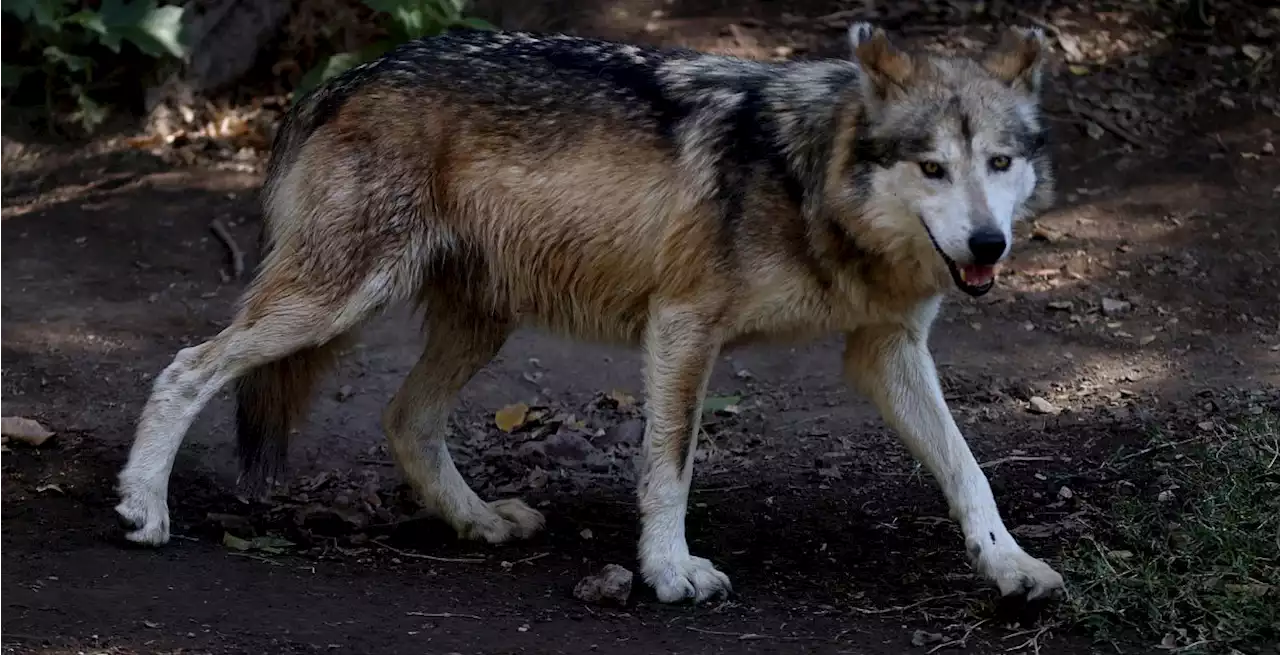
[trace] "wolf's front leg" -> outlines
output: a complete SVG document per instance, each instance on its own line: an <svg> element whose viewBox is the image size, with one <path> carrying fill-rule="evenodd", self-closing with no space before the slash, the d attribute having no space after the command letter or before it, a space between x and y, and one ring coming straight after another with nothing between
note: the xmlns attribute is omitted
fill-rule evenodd
<svg viewBox="0 0 1280 655"><path fill-rule="evenodd" d="M1046 596L1063 586L1063 578L1045 563L1025 553L1005 527L997 509L988 481L964 440L945 403L936 370L923 333L900 329L863 329L847 335L844 368L852 384L874 401L887 423L894 429L914 456L921 461L939 483L949 503L951 516L960 523L970 561L980 573L997 585L1003 595L1026 593L1028 600Z"/></svg>
<svg viewBox="0 0 1280 655"><path fill-rule="evenodd" d="M692 308L665 308L651 316L645 339L645 365L647 422L644 440L644 462L639 481L638 497L642 526L639 551L642 576L663 602L700 601L731 592L730 580L707 560L690 554L685 535L685 519L703 398L711 370L720 345L713 319Z"/></svg>

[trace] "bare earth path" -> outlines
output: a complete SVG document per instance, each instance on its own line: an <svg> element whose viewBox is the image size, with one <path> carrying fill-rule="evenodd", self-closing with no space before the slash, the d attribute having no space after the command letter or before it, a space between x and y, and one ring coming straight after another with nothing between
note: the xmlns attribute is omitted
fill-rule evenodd
<svg viewBox="0 0 1280 655"><path fill-rule="evenodd" d="M493 548L455 541L445 525L413 516L382 443L377 417L417 355L417 326L403 313L372 325L322 391L293 455L294 479L273 507L248 507L234 500L231 403L224 392L197 421L179 458L170 494L177 538L160 551L127 547L114 521L112 487L150 381L179 348L211 336L224 324L243 281L223 281L227 252L208 226L219 219L250 252L258 231L255 174L166 166L148 155L62 152L13 171L6 157L2 282L4 415L36 417L59 435L41 449L7 447L3 457L4 652L213 653L561 653L920 652L1002 652L1028 641L1030 621L1054 622L1052 605L1037 617L999 607L970 574L941 495L864 402L845 389L838 375L838 340L749 349L723 357L712 383L713 396L738 396L737 412L713 415L700 451L690 518L692 545L732 575L737 595L731 602L696 608L662 606L639 583L627 608L589 607L571 596L577 580L610 562L632 567L637 533L631 485L640 429L638 356L521 332L467 389L454 423L459 465L485 496L522 494L547 512L549 529L531 542ZM1222 73L1194 42L1089 76L1060 71L1050 100L1063 193L1059 208L1024 230L999 288L983 299L950 298L932 339L953 409L990 476L1007 520L1030 552L1054 560L1079 537L1109 487L1097 463L1155 430L1190 434L1219 417L1280 404L1280 283L1280 161L1263 144L1280 142L1280 119L1258 103L1262 92L1234 83L1187 98ZM577 31L767 55L780 45L813 55L838 53L840 32L751 4L695 7L636 1L575 16ZM1148 134L1113 124L1092 140L1083 128L1085 100L1120 97L1161 113ZM1096 647L1074 630L1056 630L1023 651L1091 653ZM520 401L535 408L524 426L509 436L494 426L494 411ZM224 533L247 539L271 535L289 540L276 549L240 551L222 544ZM838 3L802 2L789 11L810 18L843 8ZM1043 397L1061 413L1030 412L1030 397Z"/></svg>

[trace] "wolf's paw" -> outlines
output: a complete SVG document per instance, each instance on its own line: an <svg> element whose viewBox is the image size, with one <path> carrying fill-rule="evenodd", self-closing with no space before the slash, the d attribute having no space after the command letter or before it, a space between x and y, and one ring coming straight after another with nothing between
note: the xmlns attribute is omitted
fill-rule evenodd
<svg viewBox="0 0 1280 655"><path fill-rule="evenodd" d="M704 558L687 555L681 558L676 558L643 567L643 577L655 590L659 601L666 603L675 603L691 599L696 603L717 597L727 597L732 591L730 580L725 574L716 569L710 561Z"/></svg>
<svg viewBox="0 0 1280 655"><path fill-rule="evenodd" d="M987 579L995 583L1003 596L1025 595L1027 600L1034 600L1055 595L1061 590L1064 584L1063 577L1044 562L1033 557L1017 547L998 549L992 546L969 545L969 553L976 553L974 565Z"/></svg>
<svg viewBox="0 0 1280 655"><path fill-rule="evenodd" d="M169 539L169 517L164 490L157 490L145 484L122 481L120 486L121 502L114 508L125 528L130 530L126 535L126 539L139 544L157 546L165 544Z"/></svg>
<svg viewBox="0 0 1280 655"><path fill-rule="evenodd" d="M512 540L529 538L541 529L545 524L545 518L540 512L530 507L521 500L512 498L493 501L486 504L488 511L483 515L469 518L466 524L458 529L459 534L463 539L482 540L492 544L497 544Z"/></svg>

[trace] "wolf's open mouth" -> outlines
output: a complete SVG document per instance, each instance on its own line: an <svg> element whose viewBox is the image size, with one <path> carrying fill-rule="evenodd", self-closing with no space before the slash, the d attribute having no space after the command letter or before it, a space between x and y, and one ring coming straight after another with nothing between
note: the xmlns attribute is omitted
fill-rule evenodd
<svg viewBox="0 0 1280 655"><path fill-rule="evenodd" d="M994 285L996 277L996 266L965 265L961 267L943 251L922 218L921 222L936 251L947 265L950 273L957 287L970 296L979 297L987 293Z"/></svg>

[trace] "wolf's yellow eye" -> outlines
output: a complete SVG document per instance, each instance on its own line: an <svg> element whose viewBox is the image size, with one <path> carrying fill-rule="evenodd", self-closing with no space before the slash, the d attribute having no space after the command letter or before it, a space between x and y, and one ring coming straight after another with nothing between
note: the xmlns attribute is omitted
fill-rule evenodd
<svg viewBox="0 0 1280 655"><path fill-rule="evenodd" d="M989 161L989 164L992 169L996 171L1005 171L1011 166L1011 159L1007 156L1000 155L992 157Z"/></svg>
<svg viewBox="0 0 1280 655"><path fill-rule="evenodd" d="M945 168L939 163L932 161L925 161L920 163L920 167L923 174L927 177L933 179L940 179L946 176Z"/></svg>

